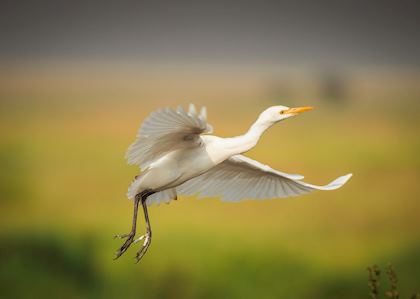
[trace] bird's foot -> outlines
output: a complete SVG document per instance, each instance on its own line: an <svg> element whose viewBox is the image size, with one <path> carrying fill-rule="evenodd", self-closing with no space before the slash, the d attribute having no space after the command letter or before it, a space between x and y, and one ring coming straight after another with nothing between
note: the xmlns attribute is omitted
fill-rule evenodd
<svg viewBox="0 0 420 299"><path fill-rule="evenodd" d="M127 239L116 253L114 260L119 258L129 247L133 242L135 234L134 232L131 232L127 234L115 235L114 238L125 239L125 238Z"/></svg>
<svg viewBox="0 0 420 299"><path fill-rule="evenodd" d="M129 234L118 234L113 236L114 239L124 239L129 237L132 233L127 233Z"/></svg>
<svg viewBox="0 0 420 299"><path fill-rule="evenodd" d="M144 239L144 240L143 244L141 248L137 253L135 258L137 263L141 260L150 245L151 241L151 234L149 233L145 233L147 234L143 235L134 241L134 243L137 243Z"/></svg>

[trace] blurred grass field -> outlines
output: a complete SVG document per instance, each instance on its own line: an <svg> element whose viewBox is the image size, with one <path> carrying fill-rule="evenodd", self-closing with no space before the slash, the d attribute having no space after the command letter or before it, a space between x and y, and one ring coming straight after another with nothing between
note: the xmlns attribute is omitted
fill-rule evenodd
<svg viewBox="0 0 420 299"><path fill-rule="evenodd" d="M407 90L397 81L376 81L376 87L369 89L363 80L350 82L343 101L324 100L316 84L304 84L296 88L286 82L286 95L269 88L264 78L234 76L218 77L207 74L196 77L187 74L178 77L169 72L165 77L158 73L147 76L126 75L104 77L99 75L66 73L3 74L0 78L1 137L0 144L0 226L0 289L4 297L12 298L237 298L368 298L367 274L366 267L372 264L384 265L391 261L399 276L402 299L420 290L420 141L419 137L420 93L418 88ZM130 227L133 204L124 198L127 186L138 171L135 167L127 166L124 159L125 150L132 141L141 122L151 111L166 106L186 105L190 102L206 106L216 135L227 136L244 133L261 111L271 105L314 105L319 109L279 124L266 133L259 144L247 155L284 172L304 174L308 183L323 184L350 171L355 175L342 189L332 192L320 192L297 198L224 204L217 199L198 200L181 196L177 202L149 208L154 235L151 248L140 264L134 265L135 245L118 262L111 259L122 241L111 239L114 234L127 232ZM416 76L413 86L419 86Z"/></svg>

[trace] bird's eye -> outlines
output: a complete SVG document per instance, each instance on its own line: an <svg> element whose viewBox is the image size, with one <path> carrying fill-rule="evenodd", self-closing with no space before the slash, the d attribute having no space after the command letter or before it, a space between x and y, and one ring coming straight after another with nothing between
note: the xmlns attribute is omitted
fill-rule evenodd
<svg viewBox="0 0 420 299"><path fill-rule="evenodd" d="M279 112L281 113L279 114L284 114L284 110L283 110Z"/></svg>

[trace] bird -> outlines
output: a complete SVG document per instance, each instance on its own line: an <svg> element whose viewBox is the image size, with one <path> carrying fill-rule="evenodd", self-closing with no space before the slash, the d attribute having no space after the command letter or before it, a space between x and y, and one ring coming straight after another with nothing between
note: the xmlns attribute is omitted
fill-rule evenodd
<svg viewBox="0 0 420 299"><path fill-rule="evenodd" d="M177 195L197 195L201 197L220 197L225 201L236 202L246 199L265 199L282 198L301 195L317 190L332 190L342 187L350 178L352 173L339 177L327 185L319 186L303 182L303 176L281 172L248 157L243 154L255 147L264 132L275 124L315 108L308 106L291 108L280 105L270 107L262 112L246 133L238 136L225 138L211 135L213 128L207 121L207 109L203 106L199 111L192 103L186 111L180 105L175 109L169 107L152 112L141 125L135 140L129 147L126 153L127 164L140 166L140 174L136 176L128 189L127 198L134 201L134 211L130 233L113 236L117 238L126 239L115 255L115 260L126 252L130 245L144 241L135 257L136 262L140 261L151 244L152 232L147 207L154 203L167 203L177 199ZM135 240L138 208L141 203L143 209L146 227L146 233Z"/></svg>

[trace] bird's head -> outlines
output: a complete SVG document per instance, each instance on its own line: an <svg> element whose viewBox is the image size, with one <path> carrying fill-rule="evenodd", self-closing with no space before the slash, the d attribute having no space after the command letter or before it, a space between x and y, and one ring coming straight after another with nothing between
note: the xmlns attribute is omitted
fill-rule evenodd
<svg viewBox="0 0 420 299"><path fill-rule="evenodd" d="M272 106L267 109L260 114L259 119L259 120L264 122L275 123L299 114L303 112L308 111L314 109L313 107L308 106L291 108L284 106Z"/></svg>

